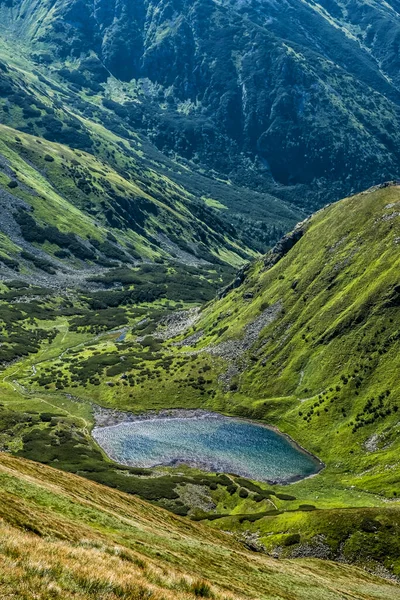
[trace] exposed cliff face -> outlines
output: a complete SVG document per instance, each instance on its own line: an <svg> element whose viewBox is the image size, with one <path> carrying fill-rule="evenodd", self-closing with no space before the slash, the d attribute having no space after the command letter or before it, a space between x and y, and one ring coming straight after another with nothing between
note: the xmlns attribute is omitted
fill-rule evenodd
<svg viewBox="0 0 400 600"><path fill-rule="evenodd" d="M398 175L400 131L399 57L396 49L400 28L399 5L393 0L388 3L325 0L320 3L286 0L282 2L189 0L137 0L63 0L35 2L31 0L0 1L2 19L9 29L22 33L40 60L50 50L57 59L75 58L73 68L90 80L104 83L110 74L122 81L137 80L136 89L108 87L106 95L120 103L122 96L126 111L124 118L147 135L164 151L171 151L226 175L236 182L276 194L311 208L338 197Z"/></svg>

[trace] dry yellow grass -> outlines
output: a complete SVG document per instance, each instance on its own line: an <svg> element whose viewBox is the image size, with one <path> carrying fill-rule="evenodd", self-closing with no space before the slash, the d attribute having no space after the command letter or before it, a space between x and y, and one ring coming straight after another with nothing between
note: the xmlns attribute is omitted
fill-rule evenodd
<svg viewBox="0 0 400 600"><path fill-rule="evenodd" d="M380 579L354 567L315 560L279 561L262 554L248 552L233 537L171 514L139 499L39 464L15 458L3 453L0 457L0 600L82 600L191 599L198 597L232 600L244 598L284 600L342 600L346 598L365 600L393 600L400 597L400 589L396 584Z"/></svg>
<svg viewBox="0 0 400 600"><path fill-rule="evenodd" d="M158 568L152 563L139 558L134 554L121 547L98 544L83 541L74 545L58 541L43 540L32 535L17 531L2 523L0 527L1 550L0 561L0 596L3 600L10 598L53 598L82 600L92 597L113 600L124 598L132 600L150 598L157 600L173 600L177 598L188 599L193 598L192 590L201 589L202 582L192 577L184 576L172 569ZM213 591L205 584L204 589L210 591L215 598L235 599L234 595Z"/></svg>

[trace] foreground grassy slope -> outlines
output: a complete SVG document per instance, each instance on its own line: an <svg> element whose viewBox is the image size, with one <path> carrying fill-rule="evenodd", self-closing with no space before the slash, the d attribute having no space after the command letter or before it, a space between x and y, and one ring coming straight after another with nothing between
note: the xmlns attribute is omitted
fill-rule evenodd
<svg viewBox="0 0 400 600"><path fill-rule="evenodd" d="M338 600L346 596L350 587L353 596L364 600L393 599L398 592L397 586L353 567L314 560L302 561L277 561L266 556L246 551L234 538L173 516L160 509L123 494L40 465L0 454L0 550L2 598L35 598L46 600L53 598L105 599L174 598L190 599L195 597L276 599L283 600Z"/></svg>

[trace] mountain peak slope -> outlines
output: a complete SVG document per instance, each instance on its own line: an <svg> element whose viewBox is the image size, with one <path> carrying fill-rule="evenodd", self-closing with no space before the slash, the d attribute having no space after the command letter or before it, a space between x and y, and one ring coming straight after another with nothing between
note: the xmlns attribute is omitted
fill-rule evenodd
<svg viewBox="0 0 400 600"><path fill-rule="evenodd" d="M326 198L335 199L398 175L400 120L399 62L396 48L400 24L396 3L358 2L287 0L281 3L256 1L164 0L156 3L151 0L98 2L88 0L54 1L14 0L0 3L0 15L6 30L2 35L17 38L38 69L52 74L87 98L87 94L100 97L107 107L118 115L124 127L133 128L145 135L163 152L175 154L190 162L194 168L286 200L310 211L322 205Z"/></svg>

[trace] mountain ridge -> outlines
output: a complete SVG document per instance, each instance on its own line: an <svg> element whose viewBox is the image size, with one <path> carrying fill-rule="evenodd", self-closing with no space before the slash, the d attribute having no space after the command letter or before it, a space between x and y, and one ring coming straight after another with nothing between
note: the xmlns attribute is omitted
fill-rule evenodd
<svg viewBox="0 0 400 600"><path fill-rule="evenodd" d="M102 3L67 4L60 0L45 17L42 4L15 3L25 9L25 18L3 5L4 18L21 33L26 43L37 46L36 60L45 64L73 85L101 93L108 106L116 111L126 124L130 123L148 137L164 152L175 153L201 168L212 169L235 182L273 195L310 211L325 203L324 198L336 199L398 175L399 99L395 52L398 25L397 14L390 4L369 3L366 9L356 0L345 4L331 1L319 4L289 0L278 11L274 3L245 2L165 1L156 10L151 1L143 1L134 8L125 1L106 6ZM362 32L366 22L376 22L364 36Z"/></svg>

